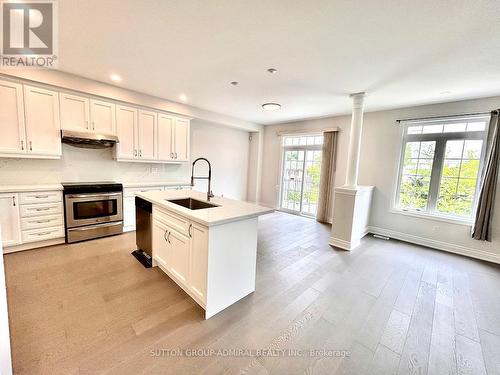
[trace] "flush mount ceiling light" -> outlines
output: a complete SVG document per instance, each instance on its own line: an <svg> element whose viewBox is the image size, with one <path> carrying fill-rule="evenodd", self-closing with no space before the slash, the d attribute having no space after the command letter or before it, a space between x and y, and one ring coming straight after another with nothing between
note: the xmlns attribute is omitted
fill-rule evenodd
<svg viewBox="0 0 500 375"><path fill-rule="evenodd" d="M281 107L281 105L277 103L273 103L269 102L271 103L264 103L262 106L263 109L267 111L272 111L279 110Z"/></svg>
<svg viewBox="0 0 500 375"><path fill-rule="evenodd" d="M114 82L121 82L122 79L120 75L114 73L110 75L110 79Z"/></svg>
<svg viewBox="0 0 500 375"><path fill-rule="evenodd" d="M181 94L179 97L179 101L180 100L184 102L188 101L187 100L187 96L185 94Z"/></svg>
<svg viewBox="0 0 500 375"><path fill-rule="evenodd" d="M271 74L275 74L277 71L278 70L274 68L270 68L266 70Z"/></svg>

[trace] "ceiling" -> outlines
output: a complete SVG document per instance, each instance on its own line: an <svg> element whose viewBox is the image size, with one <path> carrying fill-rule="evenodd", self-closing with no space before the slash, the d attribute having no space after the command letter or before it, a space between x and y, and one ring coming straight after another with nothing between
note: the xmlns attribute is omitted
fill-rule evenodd
<svg viewBox="0 0 500 375"><path fill-rule="evenodd" d="M111 72L123 76L119 86L178 102L181 94L186 94L188 104L245 120L265 124L347 113L350 109L349 93L367 91L367 111L449 101L500 94L500 1L493 0L244 0L65 0L59 2L59 70L110 83ZM266 102L282 103L282 110L267 113L260 106ZM276 74L267 73L267 68L277 68ZM239 81L238 86L231 86L230 81Z"/></svg>

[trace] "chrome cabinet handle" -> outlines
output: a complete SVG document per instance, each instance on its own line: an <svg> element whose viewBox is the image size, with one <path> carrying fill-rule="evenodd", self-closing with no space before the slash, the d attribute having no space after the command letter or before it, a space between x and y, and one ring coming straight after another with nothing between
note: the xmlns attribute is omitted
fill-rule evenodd
<svg viewBox="0 0 500 375"><path fill-rule="evenodd" d="M86 128L88 131L89 127L89 121L88 120L84 121L86 122Z"/></svg>
<svg viewBox="0 0 500 375"><path fill-rule="evenodd" d="M25 141L21 140L21 150L24 150L24 142Z"/></svg>
<svg viewBox="0 0 500 375"><path fill-rule="evenodd" d="M46 232L38 233L36 235L38 236L47 235L51 233L50 231Z"/></svg>
<svg viewBox="0 0 500 375"><path fill-rule="evenodd" d="M188 229L188 233L190 238L192 238L191 229L193 225L191 224L193 223L191 223Z"/></svg>
<svg viewBox="0 0 500 375"><path fill-rule="evenodd" d="M95 129L95 122L92 122L92 127L94 131Z"/></svg>
<svg viewBox="0 0 500 375"><path fill-rule="evenodd" d="M139 157L143 158L142 157L142 149L140 149L139 152Z"/></svg>
<svg viewBox="0 0 500 375"><path fill-rule="evenodd" d="M33 221L36 223L47 223L51 221L52 220L47 219L49 220L41 220Z"/></svg>
<svg viewBox="0 0 500 375"><path fill-rule="evenodd" d="M171 232L168 232L167 240L169 244L170 243L171 244L170 238Z"/></svg>
<svg viewBox="0 0 500 375"><path fill-rule="evenodd" d="M166 238L168 230L166 229L163 236L165 241L168 242L167 238Z"/></svg>
<svg viewBox="0 0 500 375"><path fill-rule="evenodd" d="M37 208L33 210L39 211L43 211L50 210L50 207L45 207L47 208Z"/></svg>
<svg viewBox="0 0 500 375"><path fill-rule="evenodd" d="M29 141L29 146L31 152L32 150L32 141Z"/></svg>
<svg viewBox="0 0 500 375"><path fill-rule="evenodd" d="M35 195L37 196L33 196L38 199L49 198L49 196L47 195Z"/></svg>
<svg viewBox="0 0 500 375"><path fill-rule="evenodd" d="M16 204L16 197L14 196L12 196L13 205L15 208Z"/></svg>
<svg viewBox="0 0 500 375"><path fill-rule="evenodd" d="M137 151L138 150L134 149L134 157L137 157Z"/></svg>

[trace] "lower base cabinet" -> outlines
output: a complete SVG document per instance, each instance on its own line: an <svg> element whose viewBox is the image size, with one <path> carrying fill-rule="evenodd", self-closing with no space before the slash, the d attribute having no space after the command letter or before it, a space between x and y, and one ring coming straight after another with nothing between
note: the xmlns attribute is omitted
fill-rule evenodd
<svg viewBox="0 0 500 375"><path fill-rule="evenodd" d="M153 257L160 267L170 276L193 298L204 307L206 302L207 278L208 248L208 229L197 224L190 223L187 235L181 234L170 226L164 221L155 219L153 223Z"/></svg>

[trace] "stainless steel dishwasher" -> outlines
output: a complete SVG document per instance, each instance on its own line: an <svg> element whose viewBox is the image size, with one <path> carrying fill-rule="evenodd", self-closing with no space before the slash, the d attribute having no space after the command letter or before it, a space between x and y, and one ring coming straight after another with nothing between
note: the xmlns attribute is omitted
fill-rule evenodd
<svg viewBox="0 0 500 375"><path fill-rule="evenodd" d="M136 223L136 242L137 250L133 251L132 254L144 267L148 268L152 267L152 204L149 202L139 197L135 197Z"/></svg>

